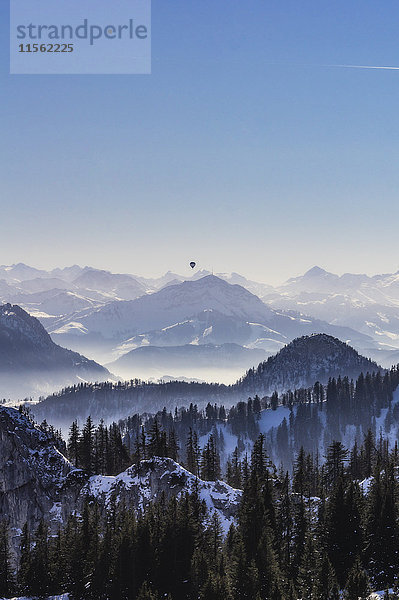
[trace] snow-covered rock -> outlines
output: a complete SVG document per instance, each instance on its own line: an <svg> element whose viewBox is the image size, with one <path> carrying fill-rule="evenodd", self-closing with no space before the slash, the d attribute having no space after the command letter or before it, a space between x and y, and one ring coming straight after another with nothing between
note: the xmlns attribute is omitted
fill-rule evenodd
<svg viewBox="0 0 399 600"><path fill-rule="evenodd" d="M59 596L50 596L45 600L69 600L69 594L62 594ZM31 596L24 596L20 596L17 598L10 598L10 600L37 600ZM0 600L8 600L5 598L1 598Z"/></svg>
<svg viewBox="0 0 399 600"><path fill-rule="evenodd" d="M19 540L23 526L27 522L31 530L35 530L42 518L47 520L52 531L56 533L60 525L65 524L69 515L74 511L80 514L86 497L96 498L102 508L106 509L112 497L130 507L140 509L164 495L166 499L196 490L211 513L217 511L226 533L237 512L241 492L220 481L208 482L198 479L171 459L163 458L142 461L138 467L134 465L115 477L97 475L90 477L80 470L75 468L58 450L49 436L32 424L30 420L15 409L0 407L0 521L6 517L10 525L13 549L17 552Z"/></svg>
<svg viewBox="0 0 399 600"><path fill-rule="evenodd" d="M140 466L133 465L122 473L114 477L97 475L90 478L86 486L82 489L82 493L103 501L107 506L113 496L128 506L142 508L164 495L167 501L173 496L178 497L187 492L191 493L197 490L200 498L204 501L210 514L216 511L226 534L237 513L238 507L242 492L221 481L202 481L171 459L156 457L150 460L141 461Z"/></svg>

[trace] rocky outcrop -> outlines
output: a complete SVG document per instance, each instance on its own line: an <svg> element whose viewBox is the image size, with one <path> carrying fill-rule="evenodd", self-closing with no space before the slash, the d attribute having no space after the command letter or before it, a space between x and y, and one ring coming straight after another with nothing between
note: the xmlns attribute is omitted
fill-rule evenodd
<svg viewBox="0 0 399 600"><path fill-rule="evenodd" d="M208 510L211 514L216 510L221 520L222 526L226 534L237 513L238 507L242 492L221 481L212 481L208 482L200 480L191 473L169 458L156 457L150 460L141 461L139 466L133 465L121 474L114 477L98 476L91 477L81 492L97 499L106 506L113 497L127 505L143 508L149 503L157 500L164 496L166 501L174 496L178 497L182 494L197 491L201 500L205 502Z"/></svg>
<svg viewBox="0 0 399 600"><path fill-rule="evenodd" d="M26 521L31 529L37 527L40 520L44 517L51 523L56 514L65 516L75 504L82 486L85 482L83 473L73 468L69 461L56 449L47 435L34 426L28 418L15 409L0 408L0 519L8 519L12 536L17 539Z"/></svg>
<svg viewBox="0 0 399 600"><path fill-rule="evenodd" d="M217 511L226 532L233 521L237 511L241 493L222 482L206 482L198 479L175 462L167 458L155 458L141 462L139 466L133 465L119 475L112 477L97 475L90 477L72 465L56 448L51 437L36 427L26 416L12 408L0 408L0 520L7 519L10 525L14 550L17 551L22 528L27 521L31 530L35 530L41 519L45 518L54 534L65 522L72 511L80 512L86 498L97 500L105 512L112 498L138 510L164 496L166 500L196 490L211 513Z"/></svg>

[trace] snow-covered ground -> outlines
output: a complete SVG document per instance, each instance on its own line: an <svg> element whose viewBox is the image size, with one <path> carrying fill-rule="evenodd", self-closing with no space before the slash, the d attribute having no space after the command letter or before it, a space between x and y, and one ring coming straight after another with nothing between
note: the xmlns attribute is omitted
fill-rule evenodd
<svg viewBox="0 0 399 600"><path fill-rule="evenodd" d="M261 417L259 423L260 432L265 434L269 432L273 427L278 427L283 421L285 417L289 423L290 409L284 406L280 406L276 408L276 410L269 409L261 411Z"/></svg>
<svg viewBox="0 0 399 600"><path fill-rule="evenodd" d="M63 595L52 596L47 598L46 600L69 600L69 594L61 594ZM15 597L9 600L36 600L34 599L35 598L23 596L25 597ZM8 600L3 598L4 599L0 599L1 600Z"/></svg>
<svg viewBox="0 0 399 600"><path fill-rule="evenodd" d="M384 591L376 591L378 592L373 592L368 598L368 600L383 600L384 595ZM63 595L52 596L47 598L46 600L69 600L69 594L61 594ZM35 599L31 597L27 597L23 596L25 597L16 597L9 600L35 600ZM392 589L388 592L393 593ZM1 600L8 600L3 598L4 599L0 599Z"/></svg>

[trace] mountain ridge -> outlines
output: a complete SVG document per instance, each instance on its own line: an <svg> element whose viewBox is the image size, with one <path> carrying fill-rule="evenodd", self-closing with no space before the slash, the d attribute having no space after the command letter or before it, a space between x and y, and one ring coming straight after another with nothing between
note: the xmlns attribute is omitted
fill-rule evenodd
<svg viewBox="0 0 399 600"><path fill-rule="evenodd" d="M281 285L274 286L250 280L237 273L221 273L217 276L227 283L240 285L260 298L266 306L280 314L285 323L278 321L269 326L281 335L274 340L276 334L264 335L261 330L251 332L243 345L250 347L261 347L270 354L295 337L314 331L322 331L348 341L364 354L370 355L387 367L392 363L399 348L399 272L372 275L347 273L337 275L316 265L301 275L290 279ZM0 266L0 302L17 304L40 319L55 341L71 349L90 356L99 362L108 362L112 360L114 348L100 340L101 333L88 331L78 322L113 302L129 301L139 296L154 294L164 286L184 281L193 282L211 274L202 268L192 273L188 268L185 275L170 272L160 277L149 278L126 274L116 274L106 270L75 265L46 271L20 263L10 266ZM119 334L127 333L126 339L118 339L117 344L126 342L133 330L120 322ZM140 335L158 329L157 323L146 323L149 327L133 329ZM197 312L187 310L167 326L181 322L181 317L193 318ZM306 331L300 324L301 319L313 321L314 326ZM294 316L295 331L287 326L286 316ZM233 332L233 336L213 343L235 342L240 343ZM335 327L347 328L340 331Z"/></svg>
<svg viewBox="0 0 399 600"><path fill-rule="evenodd" d="M208 275L197 280L185 281L179 284L164 287L160 291L144 295L134 300L121 302L113 301L103 306L82 311L71 316L54 320L48 328L54 339L63 341L78 350L93 337L93 346L98 345L98 337L101 337L108 348L108 352L101 362L110 362L117 347L134 337L153 333L195 319L195 315L208 311L224 315L225 318L235 319L241 331L250 325L247 335L247 341L240 341L233 337L221 341L226 342L237 342L249 347L266 349L269 353L294 338L315 331L322 331L351 340L355 343L372 344L372 339L349 328L340 328L293 311L279 311L268 306L257 296L238 284L231 284L213 275ZM267 333L260 330L259 325L268 329ZM236 326L231 329L236 334Z"/></svg>
<svg viewBox="0 0 399 600"><path fill-rule="evenodd" d="M0 382L2 386L1 393L3 397L15 397L16 390L20 390L16 397L22 398L22 393L30 396L34 391L39 392L42 387L44 392L50 385L57 387L66 383L91 378L106 379L111 375L106 369L97 363L77 353L59 346L53 341L40 322L17 305L8 304L0 306Z"/></svg>

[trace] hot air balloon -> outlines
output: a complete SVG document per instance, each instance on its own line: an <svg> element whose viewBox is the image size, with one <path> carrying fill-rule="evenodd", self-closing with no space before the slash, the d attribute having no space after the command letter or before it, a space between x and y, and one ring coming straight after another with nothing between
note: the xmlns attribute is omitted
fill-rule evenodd
<svg viewBox="0 0 399 600"><path fill-rule="evenodd" d="M191 268L194 269L194 268L196 265L197 264L193 261L192 261L189 263Z"/></svg>

